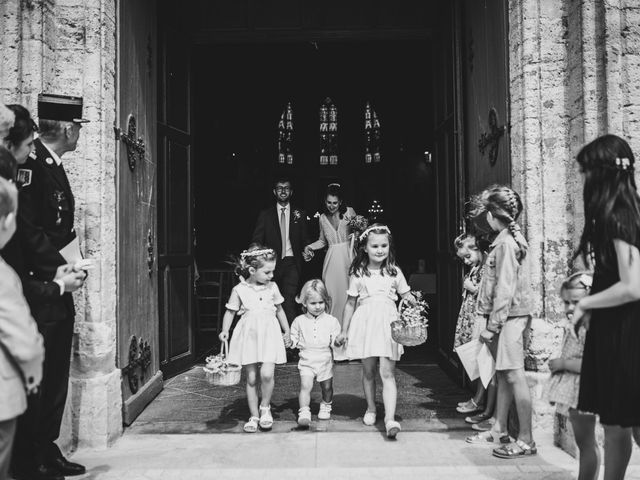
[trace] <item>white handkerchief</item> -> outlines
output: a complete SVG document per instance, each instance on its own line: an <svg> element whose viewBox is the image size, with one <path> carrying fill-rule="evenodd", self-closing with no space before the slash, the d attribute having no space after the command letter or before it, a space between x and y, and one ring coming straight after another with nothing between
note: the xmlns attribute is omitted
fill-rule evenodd
<svg viewBox="0 0 640 480"><path fill-rule="evenodd" d="M73 265L80 261L83 257L80 251L79 241L77 236L58 252L62 255L62 256L68 263Z"/></svg>
<svg viewBox="0 0 640 480"><path fill-rule="evenodd" d="M476 380L480 375L478 364L478 355L482 345L476 338L460 346L455 349L465 369L470 380Z"/></svg>
<svg viewBox="0 0 640 480"><path fill-rule="evenodd" d="M487 345L483 343L477 356L477 362L479 371L479 375L482 382L485 388L487 388L492 378L495 373L495 362Z"/></svg>

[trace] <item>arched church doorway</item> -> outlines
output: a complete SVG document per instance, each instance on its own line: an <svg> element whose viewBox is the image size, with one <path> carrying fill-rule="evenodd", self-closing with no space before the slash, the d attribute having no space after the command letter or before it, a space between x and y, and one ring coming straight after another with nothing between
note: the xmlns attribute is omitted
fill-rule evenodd
<svg viewBox="0 0 640 480"><path fill-rule="evenodd" d="M310 242L318 238L318 217L325 188L331 182L340 182L348 204L361 214L387 223L393 231L400 267L417 282L436 279L436 181L432 163L433 123L432 65L427 40L386 41L365 39L346 42L296 42L236 45L198 45L193 54L203 60L194 65L194 94L198 101L194 103L195 135L194 223L197 239L195 255L198 268L204 272L229 269L226 260L248 246L259 211L273 203L272 181L282 175L289 177L294 185L293 204L306 210ZM334 164L323 164L319 113L329 96L337 114L337 129ZM287 105L291 105L293 133L290 149L291 162L280 163L278 147L278 122ZM367 104L380 123L379 157L368 159L365 121ZM304 278L321 277L323 251L304 267ZM413 361L434 360L434 339L425 346L410 353ZM197 337L196 348L201 352L214 344L215 330L209 336L206 329ZM375 200L378 206L375 213L370 211ZM434 289L427 292L435 300Z"/></svg>
<svg viewBox="0 0 640 480"><path fill-rule="evenodd" d="M343 184L350 204L365 215L374 200L383 206L383 218L396 234L400 266L420 285L431 289L432 314L429 341L406 356L410 362L436 361L455 377L461 378L461 369L451 349L459 300L462 270L450 244L461 228L465 195L494 181L509 182L508 129L501 128L507 121L507 63L506 2L502 0L407 2L353 2L324 5L321 10L304 2L243 2L197 1L184 8L163 1L158 8L158 282L161 368L167 378L193 365L199 356L215 345L219 310L231 281L224 262L228 254L247 248L258 211L270 203L272 178L283 172L294 180L296 201L307 210L312 233L325 184L336 181ZM328 96L338 110L337 165L320 165L319 108ZM381 125L380 162L368 164L365 158L365 106L368 102L377 114ZM287 104L293 108L292 164L278 162L278 121ZM321 257L307 265L306 276L320 276ZM214 290L200 292L195 269L201 271L200 279ZM499 113L493 127L487 119L491 108ZM197 297L218 306L206 312Z"/></svg>

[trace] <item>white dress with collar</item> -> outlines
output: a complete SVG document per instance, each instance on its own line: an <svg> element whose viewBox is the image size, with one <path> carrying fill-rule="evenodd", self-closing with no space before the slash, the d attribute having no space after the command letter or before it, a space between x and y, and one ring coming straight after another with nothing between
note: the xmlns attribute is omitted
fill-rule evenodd
<svg viewBox="0 0 640 480"><path fill-rule="evenodd" d="M272 363L281 364L286 363L286 352L280 324L275 315L277 308L284 300L277 286L273 281L263 285L254 285L243 281L233 288L226 308L239 313L241 317L233 330L229 347L229 362L244 365L256 363Z"/></svg>
<svg viewBox="0 0 640 480"><path fill-rule="evenodd" d="M349 326L346 354L349 359L359 359L371 357L385 357L398 361L403 353L403 346L392 340L390 324L398 318L396 303L398 296L409 292L410 288L401 270L397 267L397 273L394 277L386 273L382 274L379 269L370 269L370 276L350 276L349 288L347 293L351 297L358 297L357 305Z"/></svg>

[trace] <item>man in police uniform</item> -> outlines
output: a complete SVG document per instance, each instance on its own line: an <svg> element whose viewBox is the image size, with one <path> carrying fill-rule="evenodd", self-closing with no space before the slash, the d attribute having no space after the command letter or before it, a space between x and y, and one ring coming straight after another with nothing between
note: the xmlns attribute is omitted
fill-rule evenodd
<svg viewBox="0 0 640 480"><path fill-rule="evenodd" d="M18 233L26 266L34 279L51 282L60 266L70 262L59 252L75 239L74 222L74 197L60 157L76 149L82 123L82 98L41 93L38 98L39 138L34 141L35 151L18 172L18 179L22 185L19 196ZM44 338L45 350L44 372L39 398L29 406L25 420L19 424L14 457L14 475L18 478L58 479L62 476L85 474L85 468L64 458L55 442L59 435L67 392L75 311L71 294L67 292L56 298L48 298L46 302L33 300L29 302L32 313ZM24 424L27 431L20 431Z"/></svg>

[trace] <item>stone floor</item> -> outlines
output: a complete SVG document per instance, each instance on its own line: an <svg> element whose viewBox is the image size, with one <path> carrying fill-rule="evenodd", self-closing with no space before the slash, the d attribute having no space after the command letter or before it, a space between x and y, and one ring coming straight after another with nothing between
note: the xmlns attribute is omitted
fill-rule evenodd
<svg viewBox="0 0 640 480"><path fill-rule="evenodd" d="M401 365L397 373L399 394L398 415L404 429L395 441L386 440L381 420L375 427L366 427L360 422L365 405L361 393L361 365L354 363L337 365L335 381L334 415L331 421L315 421L307 431L297 431L296 422L298 377L295 365L278 367L275 393L272 404L276 421L273 431L250 434L239 433L248 414L242 386L218 387L210 386L199 367L166 382L164 390L111 449L79 452L72 459L88 466L88 473L80 479L112 480L119 479L135 480L248 479L378 479L453 479L478 480L493 479L554 480L575 478L577 461L551 444L550 432L536 432L539 455L515 460L502 460L491 456L491 447L469 445L464 440L470 431L453 407L468 394L459 388L435 365ZM626 479L640 480L640 453L636 449ZM319 391L316 391L313 413L317 411Z"/></svg>
<svg viewBox="0 0 640 480"><path fill-rule="evenodd" d="M230 387L211 386L207 381L201 367L195 367L189 371L166 381L164 389L139 417L129 429L129 433L199 433L242 432L242 426L249 416L243 383ZM397 418L405 424L405 429L418 430L463 428L464 423L460 415L455 412L456 402L468 399L468 394L460 388L436 365L401 365L397 370L398 401ZM314 423L313 428L325 431L361 431L360 419L366 408L361 385L361 364L357 363L337 364L334 380L334 407L331 422ZM272 401L272 410L276 423L275 430L280 431L295 429L298 404L299 375L296 364L277 366L276 375L276 385ZM317 384L313 391L312 412L317 412L320 396L320 390ZM382 412L380 381L378 382L379 411Z"/></svg>

